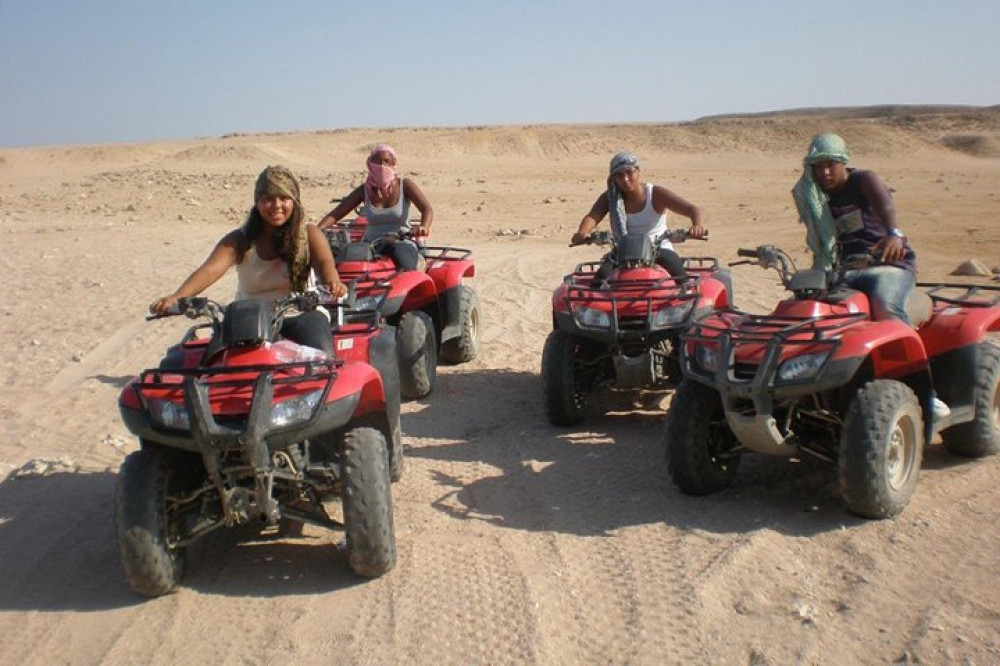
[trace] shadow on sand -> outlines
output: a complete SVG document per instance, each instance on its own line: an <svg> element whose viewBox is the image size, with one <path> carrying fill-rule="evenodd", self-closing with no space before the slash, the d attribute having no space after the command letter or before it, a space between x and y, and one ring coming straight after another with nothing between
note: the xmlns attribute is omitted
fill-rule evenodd
<svg viewBox="0 0 1000 666"><path fill-rule="evenodd" d="M663 409L652 406L667 394L644 396L634 405L621 395L600 406L610 411L593 410L585 422L573 428L552 427L544 414L540 377L534 373L489 370L466 373L454 372L440 377L439 389L418 412L403 415L404 439L428 438L447 442L409 446L407 456L429 461L432 475L443 491L432 503L439 510L458 519L483 521L510 529L557 532L578 535L607 535L620 528L655 523L722 534L741 533L766 528L792 536L807 536L866 523L846 511L838 495L836 466L815 459L789 460L758 455L745 455L733 487L711 496L695 497L682 494L669 479L664 458ZM467 474L446 471L464 468L456 463L482 464L495 471L469 481ZM947 455L940 456L929 446L925 467L932 469L950 465Z"/></svg>
<svg viewBox="0 0 1000 666"><path fill-rule="evenodd" d="M115 472L85 473L81 472L26 479L7 478L0 487L0 611L72 611L91 612L130 606L142 602L126 585L118 554L114 522ZM367 581L351 574L345 554L336 545L342 534L309 528L305 536L287 540L264 535L248 527L216 532L191 547L182 587L206 593L243 597L267 597L322 593L357 586Z"/></svg>

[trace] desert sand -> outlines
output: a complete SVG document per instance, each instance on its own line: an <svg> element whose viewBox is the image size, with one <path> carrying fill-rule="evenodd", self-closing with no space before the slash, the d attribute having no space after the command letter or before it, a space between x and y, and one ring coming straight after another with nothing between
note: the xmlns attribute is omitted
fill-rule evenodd
<svg viewBox="0 0 1000 666"><path fill-rule="evenodd" d="M996 664L1000 653L1000 456L972 462L950 456L937 441L929 445L914 499L899 518L863 521L843 510L833 470L822 463L748 457L733 488L711 497L685 497L668 480L661 435L668 391L613 398L579 428L550 426L541 406L540 355L550 325L550 292L577 262L599 258L597 247L568 248L569 237L602 188L609 156L625 148L639 153L647 180L665 185L705 209L712 239L682 252L735 261L737 248L775 242L806 263L804 236L788 196L812 133L837 130L849 141L855 165L876 170L893 190L902 225L918 252L921 281L956 280L948 272L969 258L1000 267L1000 110L898 108L718 118L663 125L365 129L308 133L240 135L165 142L0 150L0 238L4 238L0 420L0 664L820 664L853 663ZM403 407L408 472L393 488L399 559L396 569L376 581L353 577L337 545L342 535L310 527L298 540L217 533L192 549L187 575L177 593L147 602L129 592L118 561L113 518L117 468L137 443L119 421L116 394L140 369L152 366L188 325L187 320L144 321L146 304L177 286L226 231L243 222L256 175L266 164L287 164L303 178L303 201L314 221L362 179L366 150L379 141L396 146L402 172L417 179L437 210L431 242L473 249L482 311L482 354L470 364L441 368L435 393ZM753 267L734 268L736 305L764 313L782 294L776 275ZM230 274L207 293L225 302L236 285Z"/></svg>

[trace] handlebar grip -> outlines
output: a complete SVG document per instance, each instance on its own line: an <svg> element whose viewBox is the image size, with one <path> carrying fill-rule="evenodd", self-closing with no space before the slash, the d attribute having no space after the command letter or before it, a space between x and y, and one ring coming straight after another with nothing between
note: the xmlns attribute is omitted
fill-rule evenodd
<svg viewBox="0 0 1000 666"><path fill-rule="evenodd" d="M737 256L743 257L758 258L759 256L757 249L751 249L741 248L737 250Z"/></svg>

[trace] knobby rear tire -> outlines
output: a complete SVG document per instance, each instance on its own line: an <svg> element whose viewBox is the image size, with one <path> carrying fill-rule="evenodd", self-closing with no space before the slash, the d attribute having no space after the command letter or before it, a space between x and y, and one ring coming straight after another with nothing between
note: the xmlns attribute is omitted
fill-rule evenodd
<svg viewBox="0 0 1000 666"><path fill-rule="evenodd" d="M975 380L975 395L974 399L975 417L973 421L948 428L941 433L943 443L951 453L962 456L976 458L1000 453L1000 347L989 341L983 341L977 348L978 358Z"/></svg>
<svg viewBox="0 0 1000 666"><path fill-rule="evenodd" d="M443 343L441 350L441 359L448 363L459 364L468 362L476 358L479 352L480 345L479 340L480 331L479 318L479 303L477 293L468 286L459 286L459 319L461 330L459 336Z"/></svg>
<svg viewBox="0 0 1000 666"><path fill-rule="evenodd" d="M397 352L399 364L400 384L400 391L402 398L410 400L423 398L430 394L435 384L437 360L437 344L435 328L431 317L421 310L402 314L397 329Z"/></svg>

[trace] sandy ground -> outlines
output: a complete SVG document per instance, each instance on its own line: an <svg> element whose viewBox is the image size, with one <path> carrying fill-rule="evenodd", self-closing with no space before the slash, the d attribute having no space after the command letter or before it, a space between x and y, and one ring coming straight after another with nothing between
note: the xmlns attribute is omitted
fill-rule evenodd
<svg viewBox="0 0 1000 666"><path fill-rule="evenodd" d="M706 499L682 496L665 475L662 439L665 392L609 401L580 428L549 426L542 409L539 370L542 344L550 328L550 293L576 262L598 258L598 248L567 248L568 237L601 188L609 155L625 147L639 152L647 179L666 185L706 209L712 240L683 250L733 261L737 247L776 242L804 260L804 240L788 195L810 136L818 130L839 130L854 149L856 165L875 169L894 190L901 222L919 253L922 280L941 280L959 263L974 257L991 268L1000 263L1000 112L909 115L905 111L874 118L787 117L730 119L675 125L368 130L229 137L144 144L0 150L0 238L4 238L0 420L0 664L264 664L277 663L446 664L790 664L869 663L988 664L1000 662L1000 459L958 460L932 444L912 504L896 520L857 520L842 509L832 470L819 463L748 459L732 489ZM185 328L185 321L144 322L145 304L172 289L245 214L255 176L266 164L286 163L304 178L304 201L314 220L361 178L367 147L383 140L398 147L402 170L418 180L438 211L432 242L474 249L483 314L482 355L471 364L442 368L434 395L404 406L403 427L409 466L394 492L399 558L397 569L373 582L352 577L335 534L308 527L304 539L242 539L215 535L194 548L181 590L165 598L141 602L125 586L112 525L117 466L137 445L119 421L115 395L138 370L152 365ZM736 269L736 305L763 313L781 294L774 274L744 266ZM208 293L227 301L235 283L229 276Z"/></svg>

